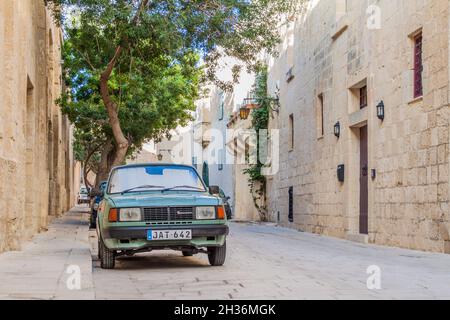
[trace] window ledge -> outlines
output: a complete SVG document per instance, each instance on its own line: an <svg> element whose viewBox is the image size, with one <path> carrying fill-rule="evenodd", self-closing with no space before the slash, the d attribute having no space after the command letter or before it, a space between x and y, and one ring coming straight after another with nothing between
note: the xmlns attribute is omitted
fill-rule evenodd
<svg viewBox="0 0 450 320"><path fill-rule="evenodd" d="M345 25L340 28L336 30L332 36L332 40L335 41L348 29L348 25Z"/></svg>
<svg viewBox="0 0 450 320"><path fill-rule="evenodd" d="M331 37L333 41L335 41L348 29L349 25L347 16L345 15L337 22L333 30L332 35Z"/></svg>
<svg viewBox="0 0 450 320"><path fill-rule="evenodd" d="M423 101L423 96L420 96L415 98L409 102L408 101L408 105L410 105L418 103Z"/></svg>

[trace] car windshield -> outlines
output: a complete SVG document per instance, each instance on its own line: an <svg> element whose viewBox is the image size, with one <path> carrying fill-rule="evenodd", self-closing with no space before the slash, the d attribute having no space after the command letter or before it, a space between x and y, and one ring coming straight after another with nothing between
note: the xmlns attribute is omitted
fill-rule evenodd
<svg viewBox="0 0 450 320"><path fill-rule="evenodd" d="M206 192L205 188L197 173L193 168L185 166L139 166L135 167L125 167L116 169L112 173L108 189L108 193L112 194L116 193L135 192L153 191L158 190L160 191L168 189L176 191L199 191Z"/></svg>

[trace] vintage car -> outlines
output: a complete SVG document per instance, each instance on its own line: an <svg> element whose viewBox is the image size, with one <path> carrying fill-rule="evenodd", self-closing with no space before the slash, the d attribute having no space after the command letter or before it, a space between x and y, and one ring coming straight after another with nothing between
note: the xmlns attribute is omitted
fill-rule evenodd
<svg viewBox="0 0 450 320"><path fill-rule="evenodd" d="M77 201L78 204L87 203L89 203L90 200L89 195L89 190L85 187L81 187L78 194Z"/></svg>
<svg viewBox="0 0 450 320"><path fill-rule="evenodd" d="M155 250L168 249L181 251L184 256L191 256L198 253L207 253L211 266L220 266L224 264L226 255L226 237L229 231L226 215L222 200L219 196L219 188L215 186L207 187L194 167L184 165L162 164L134 164L114 168L111 172L103 199L100 203L97 216L98 252L102 269L114 269L116 257Z"/></svg>

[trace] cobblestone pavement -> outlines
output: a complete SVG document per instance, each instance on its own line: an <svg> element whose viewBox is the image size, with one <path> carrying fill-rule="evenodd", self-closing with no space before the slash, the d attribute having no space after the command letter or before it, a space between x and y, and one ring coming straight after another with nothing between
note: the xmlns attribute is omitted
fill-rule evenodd
<svg viewBox="0 0 450 320"><path fill-rule="evenodd" d="M96 232L88 231L87 216L83 209L77 208L51 224L48 231L37 235L19 252L0 253L0 299L201 299L450 299L450 256L361 244L294 231L273 226L231 223L231 233L228 240L228 254L226 264L222 267L209 267L206 255L199 254L193 257L183 257L179 252L159 251L119 259L115 270L102 270L96 257ZM381 270L381 290L368 290L366 283L368 277L367 268L376 264ZM78 266L81 273L81 290L69 290L67 286L69 266Z"/></svg>
<svg viewBox="0 0 450 320"><path fill-rule="evenodd" d="M92 266L88 236L87 207L78 207L50 224L48 231L39 234L23 246L22 250L0 254L0 299L93 299L94 295L92 283ZM69 278L75 271L83 276L80 280L81 290L69 290L67 284Z"/></svg>
<svg viewBox="0 0 450 320"><path fill-rule="evenodd" d="M95 256L93 275L96 299L122 298L151 299L446 299L450 298L450 255L425 253L414 251L360 244L347 241L324 237L276 227L250 224L232 224L230 237L227 242L228 252L226 264L222 267L210 267L205 254L187 258L177 252L161 251L119 259L115 270L102 270ZM367 290L367 267L377 265L381 271L381 290ZM96 244L96 238L91 242Z"/></svg>

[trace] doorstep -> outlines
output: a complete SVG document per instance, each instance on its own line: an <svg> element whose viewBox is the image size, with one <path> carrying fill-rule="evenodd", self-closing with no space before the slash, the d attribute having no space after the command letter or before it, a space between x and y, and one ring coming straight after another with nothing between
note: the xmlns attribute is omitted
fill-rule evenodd
<svg viewBox="0 0 450 320"><path fill-rule="evenodd" d="M346 239L350 241L365 244L369 244L369 236L364 234L347 234Z"/></svg>

